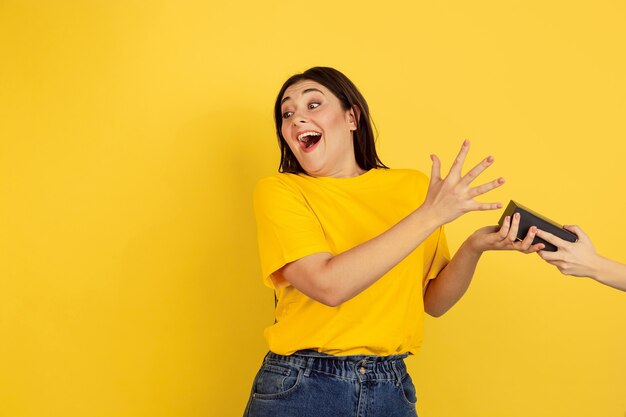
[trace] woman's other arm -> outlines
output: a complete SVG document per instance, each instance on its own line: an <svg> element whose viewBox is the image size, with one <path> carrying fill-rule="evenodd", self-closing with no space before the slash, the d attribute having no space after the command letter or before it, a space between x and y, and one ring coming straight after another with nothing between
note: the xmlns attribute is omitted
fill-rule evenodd
<svg viewBox="0 0 626 417"><path fill-rule="evenodd" d="M516 250L527 254L543 249L544 245L540 243L531 245L537 231L536 227L531 227L526 237L521 241L516 240L521 216L517 212L512 220L507 216L504 221L502 227L490 226L479 229L464 242L445 268L440 272L436 279L429 281L424 293L424 304L425 310L430 316L438 317L442 315L458 302L470 285L478 261L483 253L488 250Z"/></svg>

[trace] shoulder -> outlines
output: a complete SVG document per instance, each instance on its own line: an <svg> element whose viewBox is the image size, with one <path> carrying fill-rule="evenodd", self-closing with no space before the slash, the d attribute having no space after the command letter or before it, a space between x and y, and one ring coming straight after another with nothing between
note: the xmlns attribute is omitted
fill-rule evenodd
<svg viewBox="0 0 626 417"><path fill-rule="evenodd" d="M288 178L294 174L287 174L279 173L261 179L257 182L254 189L254 193L255 197L260 194L270 193L283 190L295 189L293 179Z"/></svg>
<svg viewBox="0 0 626 417"><path fill-rule="evenodd" d="M278 173L271 176L260 179L257 183L254 189L253 196L254 203L258 206L274 206L296 201L300 202L304 199L297 181L297 175L291 174Z"/></svg>

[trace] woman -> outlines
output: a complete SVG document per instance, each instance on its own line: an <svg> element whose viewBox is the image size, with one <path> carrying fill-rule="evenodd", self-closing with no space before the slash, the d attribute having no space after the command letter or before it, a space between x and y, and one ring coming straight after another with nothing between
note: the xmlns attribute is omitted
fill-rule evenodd
<svg viewBox="0 0 626 417"><path fill-rule="evenodd" d="M605 285L624 291L626 291L626 265L601 256L595 250L590 238L586 235L580 227L576 226L564 226L565 228L578 236L578 241L572 243L561 239L551 233L541 230L537 230L537 235L548 242L554 244L559 250L555 252L538 251L539 256L547 262L557 267L562 274L575 276L591 278Z"/></svg>
<svg viewBox="0 0 626 417"><path fill-rule="evenodd" d="M544 247L531 244L535 229L521 242L515 242L519 219L507 220L501 230L491 227L480 229L467 239L450 260L443 225L470 211L501 209L500 203L479 203L473 199L496 188L504 182L501 178L473 188L469 184L494 162L490 156L462 177L462 167L470 145L465 141L447 177L440 177L440 160L433 154L431 180L418 171L388 169L377 156L367 103L353 83L338 70L317 66L286 80L275 103L275 119L281 152L280 174L259 181L254 197L262 271L265 283L276 291L276 323L264 331L270 350L254 382L245 416L415 416L415 390L402 359L418 350L421 342L423 311L438 317L452 307L467 290L482 252L494 249L515 249L529 254Z"/></svg>

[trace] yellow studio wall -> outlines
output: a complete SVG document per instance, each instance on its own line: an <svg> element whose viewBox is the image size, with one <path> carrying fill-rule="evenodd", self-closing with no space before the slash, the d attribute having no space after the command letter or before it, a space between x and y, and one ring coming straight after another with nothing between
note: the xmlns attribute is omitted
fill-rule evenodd
<svg viewBox="0 0 626 417"><path fill-rule="evenodd" d="M448 167L464 137L473 140L468 167L490 153L497 159L483 179L505 176L508 184L484 200L519 201L563 223L578 223L590 234L599 252L624 261L625 212L626 90L626 4L617 1L579 2L400 2L320 1L312 3L276 2L0 1L0 417L178 417L241 416L254 375L266 350L261 331L273 321L273 296L261 283L250 195L256 180L277 170L278 154L272 118L273 98L287 76L317 64L335 66L355 81L368 100L379 131L380 155L389 166L430 170L429 153L437 153ZM425 417L625 416L626 408L626 294L583 279L565 277L534 255L487 253L482 260L469 293L451 312L439 319L427 319L426 343L419 355L407 359L419 396L418 413ZM452 250L475 229L496 222L501 213L472 213L447 227Z"/></svg>

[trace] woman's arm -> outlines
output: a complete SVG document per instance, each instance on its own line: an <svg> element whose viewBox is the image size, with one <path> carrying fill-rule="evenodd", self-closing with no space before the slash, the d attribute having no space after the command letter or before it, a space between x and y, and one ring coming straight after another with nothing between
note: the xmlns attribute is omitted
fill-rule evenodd
<svg viewBox="0 0 626 417"><path fill-rule="evenodd" d="M587 276L592 278L601 283L622 291L626 291L626 265L617 262L598 255L597 262L591 268Z"/></svg>
<svg viewBox="0 0 626 417"><path fill-rule="evenodd" d="M531 245L537 231L536 227L531 227L526 237L521 241L516 240L520 220L520 216L517 212L511 221L510 217L506 217L500 230L497 226L489 226L478 230L465 241L443 270L439 274L436 279L429 281L424 294L424 306L427 313L432 316L439 317L449 310L464 294L470 285L477 263L483 253L488 250L516 250L525 253L531 253L543 249L544 245L540 243Z"/></svg>
<svg viewBox="0 0 626 417"><path fill-rule="evenodd" d="M436 156L432 156L433 163L430 184L424 203L401 221L380 235L336 256L329 253L319 253L310 255L288 264L275 273L289 282L296 288L311 298L330 306L335 306L352 298L370 286L417 248L429 235L439 227L470 211L483 210L491 210L501 208L501 203L479 203L473 199L498 187L504 182L502 178L476 187L470 187L470 183L494 162L492 157L486 158L464 176L461 175L464 161L469 149L469 142L465 141L446 178L442 179L440 173L440 161Z"/></svg>
<svg viewBox="0 0 626 417"><path fill-rule="evenodd" d="M573 243L565 241L550 233L540 230L539 229L538 236L558 247L558 251L554 252L549 252L543 251L539 252L539 256L549 263L557 267L562 274L583 277L589 277L601 283L626 292L626 265L620 263L601 256L597 254L589 237L577 226L565 226L566 229L574 233L578 236L578 241Z"/></svg>
<svg viewBox="0 0 626 417"><path fill-rule="evenodd" d="M278 271L283 277L299 290L310 297L329 306L335 306L352 298L370 286L407 256L434 231L439 225L435 217L422 206L385 232L368 241L335 256L329 253L320 253L309 255L286 265Z"/></svg>

